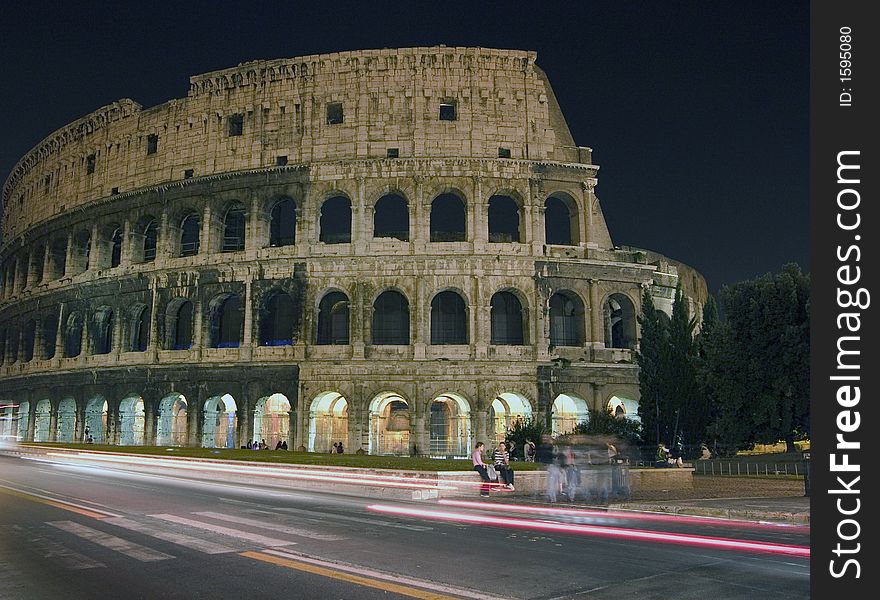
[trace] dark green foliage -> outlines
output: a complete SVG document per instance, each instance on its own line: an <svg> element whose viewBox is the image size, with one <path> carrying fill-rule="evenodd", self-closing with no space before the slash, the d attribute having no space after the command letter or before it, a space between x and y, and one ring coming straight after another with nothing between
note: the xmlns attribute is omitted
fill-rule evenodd
<svg viewBox="0 0 880 600"><path fill-rule="evenodd" d="M525 445L526 440L530 440L536 444L540 444L543 436L551 433L542 420L534 418L524 419L518 419L514 422L512 427L506 433L506 441L515 443L517 451L521 453Z"/></svg>
<svg viewBox="0 0 880 600"><path fill-rule="evenodd" d="M596 435L611 435L636 446L640 441L640 423L626 418L616 417L606 410L600 410L590 409L588 421L576 424L573 434Z"/></svg>
<svg viewBox="0 0 880 600"><path fill-rule="evenodd" d="M643 292L642 313L639 317L641 328L641 338L636 358L640 368L639 376L640 400L638 411L642 425L642 438L649 444L656 445L666 431L661 425L660 416L668 413L667 405L668 399L665 394L664 377L665 350L668 344L668 330L654 305L652 297L647 289Z"/></svg>

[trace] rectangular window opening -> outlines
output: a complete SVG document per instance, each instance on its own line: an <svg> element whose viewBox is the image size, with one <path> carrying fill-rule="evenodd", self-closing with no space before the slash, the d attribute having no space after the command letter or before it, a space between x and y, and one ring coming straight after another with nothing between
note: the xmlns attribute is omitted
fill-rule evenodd
<svg viewBox="0 0 880 600"><path fill-rule="evenodd" d="M194 170L192 169L186 169L184 172L184 178L187 179L192 178L194 175Z"/></svg>
<svg viewBox="0 0 880 600"><path fill-rule="evenodd" d="M499 147L498 152L498 157L501 158L511 158L511 152L510 148L507 148Z"/></svg>
<svg viewBox="0 0 880 600"><path fill-rule="evenodd" d="M95 172L96 162L96 154L92 154L87 156L86 161L86 170L87 174L92 174Z"/></svg>
<svg viewBox="0 0 880 600"><path fill-rule="evenodd" d="M286 156L277 156L276 159L276 166L286 166L288 163L288 157Z"/></svg>
<svg viewBox="0 0 880 600"><path fill-rule="evenodd" d="M440 104L439 113L439 120L452 121L457 120L456 104L453 99L443 99Z"/></svg>
<svg viewBox="0 0 880 600"><path fill-rule="evenodd" d="M158 144L158 135L152 134L147 136L147 155L157 154Z"/></svg>
<svg viewBox="0 0 880 600"><path fill-rule="evenodd" d="M344 121L343 107L342 103L327 103L327 121L328 125L340 124Z"/></svg>
<svg viewBox="0 0 880 600"><path fill-rule="evenodd" d="M388 148L387 151L387 155L386 153L387 158L398 158L399 156L399 148Z"/></svg>
<svg viewBox="0 0 880 600"><path fill-rule="evenodd" d="M241 136L243 133L243 114L237 113L230 116L228 120L228 136Z"/></svg>

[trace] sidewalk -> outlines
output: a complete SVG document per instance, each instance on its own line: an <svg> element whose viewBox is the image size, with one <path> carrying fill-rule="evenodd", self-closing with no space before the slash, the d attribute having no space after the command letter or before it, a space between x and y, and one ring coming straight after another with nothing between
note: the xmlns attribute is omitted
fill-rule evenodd
<svg viewBox="0 0 880 600"><path fill-rule="evenodd" d="M608 505L610 509L622 509L717 517L754 521L783 521L801 524L810 524L810 498L802 496L793 497L747 498L719 498L692 500L678 500L647 502L639 501L622 502Z"/></svg>

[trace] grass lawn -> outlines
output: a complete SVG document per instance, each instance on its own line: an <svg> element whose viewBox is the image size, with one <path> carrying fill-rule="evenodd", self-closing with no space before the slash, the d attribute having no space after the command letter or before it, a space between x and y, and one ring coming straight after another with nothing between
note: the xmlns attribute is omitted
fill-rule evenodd
<svg viewBox="0 0 880 600"><path fill-rule="evenodd" d="M272 463L337 466L382 469L393 469L435 472L440 471L468 471L472 469L471 460L453 459L438 459L415 457L379 456L348 454L338 454L285 451L195 448L185 447L122 446L91 444L66 444L28 443L27 445L62 448L162 456L202 458ZM525 471L540 470L540 464L513 461L513 471Z"/></svg>

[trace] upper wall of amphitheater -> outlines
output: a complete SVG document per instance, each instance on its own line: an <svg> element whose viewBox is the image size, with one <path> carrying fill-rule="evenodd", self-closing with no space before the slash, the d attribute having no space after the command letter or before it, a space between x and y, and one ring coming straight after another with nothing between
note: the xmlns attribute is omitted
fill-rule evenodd
<svg viewBox="0 0 880 600"><path fill-rule="evenodd" d="M590 164L590 149L576 147L546 76L535 64L535 52L438 46L431 47L356 51L254 62L191 77L188 96L146 109L131 99L121 99L55 131L25 155L13 169L3 187L3 240L8 240L40 222L98 199L176 180L276 166L341 161L399 158L485 158Z"/></svg>

